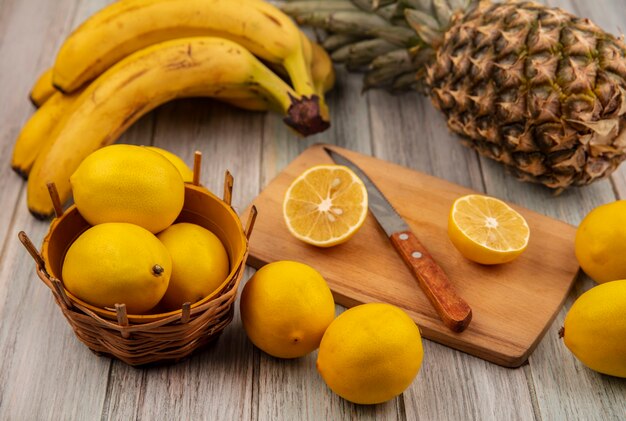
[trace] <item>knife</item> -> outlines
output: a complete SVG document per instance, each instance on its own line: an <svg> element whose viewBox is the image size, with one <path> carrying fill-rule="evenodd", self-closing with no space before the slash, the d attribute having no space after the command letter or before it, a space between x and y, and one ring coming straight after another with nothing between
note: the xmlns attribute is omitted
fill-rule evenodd
<svg viewBox="0 0 626 421"><path fill-rule="evenodd" d="M365 184L368 195L369 210L387 235L398 253L409 268L433 306L446 326L455 332L461 332L466 329L472 319L472 312L470 307L462 298L458 296L444 271L435 261L404 220L397 212L371 180L359 167L347 158L330 148L324 147L325 151L336 163L350 168Z"/></svg>

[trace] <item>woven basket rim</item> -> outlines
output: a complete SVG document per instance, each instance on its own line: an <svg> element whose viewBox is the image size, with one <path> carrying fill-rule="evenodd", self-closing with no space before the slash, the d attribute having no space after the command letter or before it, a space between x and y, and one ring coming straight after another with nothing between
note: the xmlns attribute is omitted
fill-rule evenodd
<svg viewBox="0 0 626 421"><path fill-rule="evenodd" d="M24 231L18 232L18 238L35 262L37 275L51 291L54 299L78 339L96 354L116 358L132 366L143 366L147 364L179 361L219 337L226 326L232 321L238 289L243 277L249 252L249 241L258 212L255 206L251 205L245 225L231 206L233 178L229 171L225 172L224 189L224 199L220 198L199 185L201 153L195 151L193 184L186 184L185 201L189 200L185 215L178 218L204 224L197 216L205 216L227 241L226 247L231 259L231 268L228 278L211 294L193 305L185 303L180 310L159 314L167 317L137 322L127 315L125 304L116 304L114 317L106 317L100 314L103 310L98 308L96 313L69 296L61 281L47 270L51 265L43 255L28 237ZM54 266L59 271L58 261L68 246L87 224L83 217L82 220L68 220L67 231L59 231L60 237L52 237ZM61 218L71 212L63 212L55 185L49 183L48 187L58 220L51 224L44 243L47 248L53 226L58 225ZM205 206L211 207L212 211L204 215L198 210ZM219 209L213 208L214 204L207 201L207 196L219 203Z"/></svg>
<svg viewBox="0 0 626 421"><path fill-rule="evenodd" d="M62 282L50 276L44 268L36 267L36 272L38 276L52 292L58 300L60 305L70 311L74 309L95 320L102 327L123 332L136 332L149 330L171 324L182 319L183 315L183 309L176 310L166 313L160 313L165 316L148 321L136 322L133 315L128 315L128 325L121 325L117 319L117 312L111 311L113 318L105 318L93 310L94 306L85 303L79 300L74 299L68 295L67 290L62 286ZM189 315L192 318L197 315L204 313L213 303L213 301L220 299L227 299L232 293L236 294L236 289L232 288L228 290L229 282L215 294L211 294L211 298L197 303L190 308ZM234 272L234 279L240 279L245 268L243 263L238 270ZM55 288L54 283L58 283L62 290L61 292ZM244 262L249 254L245 253ZM235 285L239 284L238 280Z"/></svg>
<svg viewBox="0 0 626 421"><path fill-rule="evenodd" d="M79 213L74 203L63 214L52 221L41 246L41 255L46 263L46 268L37 268L37 275L54 291L53 281L59 279L59 284L63 289L62 293L72 305L90 316L103 321L108 319L110 323L105 323L111 328L120 325L114 322L118 318L116 310L94 306L76 297L67 290L58 274L52 273L48 263L48 248L50 237L57 225L74 213ZM248 239L240 218L231 206L206 188L185 182L185 188L207 195L217 202L221 204L238 226L239 234L238 239L242 241L241 248L242 252L236 256L226 279L210 294L190 306L191 314L195 314L204 310L213 299L221 294L225 288L239 272L246 261L248 246ZM144 314L127 314L129 322L144 325L164 321L158 325L166 324L180 319L182 315L182 308L164 313Z"/></svg>

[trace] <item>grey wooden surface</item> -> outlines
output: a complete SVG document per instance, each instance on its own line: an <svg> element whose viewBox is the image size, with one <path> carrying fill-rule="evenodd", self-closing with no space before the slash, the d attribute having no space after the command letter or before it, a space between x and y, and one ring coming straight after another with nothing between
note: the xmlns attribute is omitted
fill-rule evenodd
<svg viewBox="0 0 626 421"><path fill-rule="evenodd" d="M215 345L176 365L147 369L133 369L117 361L95 356L76 339L48 291L36 278L32 261L16 239L17 232L24 229L38 245L47 230L47 224L34 220L25 209L25 184L9 168L13 141L33 109L27 99L28 90L40 71L50 65L63 38L84 19L109 1L105 0L0 0L0 240L0 419L19 420L171 419L192 420L276 419L287 420L388 419L415 420L626 420L626 380L600 375L583 367L562 344L557 332L568 309L578 295L593 286L592 281L581 275L561 312L526 365L518 369L506 369L425 340L425 359L418 377L402 396L379 406L359 406L348 403L330 392L315 370L316 354L290 361L274 359L255 349L245 336L238 314ZM208 100L188 100L167 104L144 118L126 133L119 142L157 145L174 151L191 164L193 150L203 151L203 183L219 192L223 171L228 168L235 175L234 205L240 212L289 161L314 142L330 142L414 168L525 206L576 225L594 207L626 196L626 164L611 179L555 197L541 188L512 180L501 167L462 147L455 136L449 134L443 119L427 100L414 93L393 97L382 91L360 95L360 77L339 71L337 88L329 96L333 125L329 132L301 141L287 131L277 115L239 111ZM608 30L618 34L626 22L626 10L622 0L549 0L553 4L593 20ZM245 280L254 272L248 268Z"/></svg>

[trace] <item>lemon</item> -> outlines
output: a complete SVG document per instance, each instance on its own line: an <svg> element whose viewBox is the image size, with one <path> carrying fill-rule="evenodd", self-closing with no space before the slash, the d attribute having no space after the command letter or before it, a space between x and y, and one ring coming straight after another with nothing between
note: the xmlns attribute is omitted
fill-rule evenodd
<svg viewBox="0 0 626 421"><path fill-rule="evenodd" d="M418 373L423 357L423 348L419 328L404 311L393 305L382 303L370 303L354 307L339 315L328 328L321 342L317 360L317 368L322 377L331 390L346 400L360 404L373 404L387 401L402 393L412 382Z"/></svg>
<svg viewBox="0 0 626 421"><path fill-rule="evenodd" d="M325 330L334 318L334 301L330 290L322 276L314 269L307 265L291 261L278 261L265 266L255 273L245 286L241 295L240 308L243 325L250 340L260 349L273 356L283 358L294 358L306 355L318 347Z"/></svg>
<svg viewBox="0 0 626 421"><path fill-rule="evenodd" d="M126 222L140 225L153 233L157 233L172 224L182 209L184 200L184 183L180 174L174 165L161 155L139 146L118 144L99 149L88 156L79 166L70 179L76 206L83 217L92 225L108 222Z"/></svg>
<svg viewBox="0 0 626 421"><path fill-rule="evenodd" d="M207 296L222 284L228 276L229 270L229 262L227 252L218 237L210 231L201 226L189 223L177 223L160 232L157 237L165 246L171 255L173 268L168 288L161 302L162 306L166 311L178 309L186 302L194 303Z"/></svg>
<svg viewBox="0 0 626 421"><path fill-rule="evenodd" d="M575 302L566 316L562 333L565 345L582 363L593 370L609 375L626 378L626 280L616 280L599 285L582 294Z"/></svg>
<svg viewBox="0 0 626 421"><path fill-rule="evenodd" d="M368 198L366 189L362 181L348 167L337 165L318 165L307 170L293 181L286 193L283 204L283 216L289 230L296 238L313 245L323 247L328 247L343 243L351 238L363 224L367 215L368 205Z"/></svg>
<svg viewBox="0 0 626 421"><path fill-rule="evenodd" d="M170 161L176 168L182 176L184 182L193 182L193 171L180 157L173 153L167 150L160 148L152 146L144 146L150 150L156 152L160 154Z"/></svg>
<svg viewBox="0 0 626 421"><path fill-rule="evenodd" d="M622 279L626 279L626 200L622 200L597 207L586 216L580 224L577 230L575 240L575 253L578 261L583 271L598 283Z"/></svg>
<svg viewBox="0 0 626 421"><path fill-rule="evenodd" d="M462 255L468 259L481 264L500 264L514 260L527 248L530 232L529 226L523 217L508 205L499 199L481 195L473 194L458 198L454 203L449 214L448 229L449 238Z"/></svg>
<svg viewBox="0 0 626 421"><path fill-rule="evenodd" d="M62 280L68 291L78 298L92 305L103 308L108 307L112 308L116 304L126 304L128 314L142 314L153 308L162 298L167 288L172 269L172 260L166 248L152 233L136 225L127 223L104 223L90 228L82 234L70 246L65 256L62 271Z"/></svg>

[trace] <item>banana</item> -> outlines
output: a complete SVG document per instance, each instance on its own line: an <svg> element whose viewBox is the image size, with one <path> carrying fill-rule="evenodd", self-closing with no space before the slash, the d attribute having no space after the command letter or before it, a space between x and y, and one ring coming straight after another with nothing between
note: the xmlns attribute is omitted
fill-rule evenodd
<svg viewBox="0 0 626 421"><path fill-rule="evenodd" d="M320 103L320 110L321 116L325 121L329 120L328 108L325 101L325 93L329 91L334 86L335 80L335 73L332 61L326 51L317 43L311 42L313 59L311 65L311 72L315 90L318 94Z"/></svg>
<svg viewBox="0 0 626 421"><path fill-rule="evenodd" d="M331 90L335 84L336 78L333 63L329 55L323 47L316 43L312 42L313 60L311 67L312 76L316 91L319 93L325 93Z"/></svg>
<svg viewBox="0 0 626 421"><path fill-rule="evenodd" d="M93 15L68 37L58 53L54 67L53 84L63 92L72 92L129 54L153 44L175 38L195 36L217 36L229 39L243 46L262 59L283 65L287 71L296 92L302 96L311 96L315 94L309 68L311 46L301 36L298 28L290 18L273 5L261 0L126 0L113 3Z"/></svg>
<svg viewBox="0 0 626 421"><path fill-rule="evenodd" d="M51 67L45 71L40 75L32 88L30 93L29 98L35 107L40 107L57 91L52 84L52 80L53 72Z"/></svg>
<svg viewBox="0 0 626 421"><path fill-rule="evenodd" d="M28 175L39 153L45 145L48 138L58 124L63 124L63 119L69 115L72 106L80 95L83 89L71 94L63 94L57 91L34 113L22 128L14 146L11 164L12 169L24 179L28 179ZM278 107L273 107L269 101L253 91L246 86L242 86L240 90L233 88L227 91L215 93L214 97L222 102L250 111L265 111L272 109L279 112L283 111Z"/></svg>
<svg viewBox="0 0 626 421"><path fill-rule="evenodd" d="M27 193L27 203L32 214L40 218L51 216L53 209L46 186L50 181L55 183L62 201L66 201L70 194L69 177L87 155L99 148L113 143L132 123L158 105L178 97L211 96L235 97L245 86L283 111L286 123L302 134L312 134L326 128L327 124L320 118L318 97L302 98L290 87L242 46L222 38L198 37L177 39L154 45L125 58L104 73L81 93L68 116L55 129L40 152L30 172Z"/></svg>
<svg viewBox="0 0 626 421"><path fill-rule="evenodd" d="M325 103L325 93L333 88L335 81L335 73L332 60L326 51L317 43L310 41L312 51L311 72L315 91L319 97L321 114L324 119L328 114L328 110ZM222 101L238 107L250 110L257 111L267 110L269 104L261 98L256 98L255 93L250 93L249 99L244 91L242 98L232 99L223 99ZM285 71L279 66L272 66L275 71L281 75L285 75Z"/></svg>
<svg viewBox="0 0 626 421"><path fill-rule="evenodd" d="M243 97L239 98L219 98L220 101L231 105L238 108L251 111L266 111L272 106L269 102L253 93L252 92L248 98Z"/></svg>
<svg viewBox="0 0 626 421"><path fill-rule="evenodd" d="M31 168L35 160L46 140L59 122L66 116L79 95L80 91L74 94L66 95L56 91L31 117L22 128L14 146L11 164L12 169L21 176L26 179Z"/></svg>
<svg viewBox="0 0 626 421"><path fill-rule="evenodd" d="M50 134L62 118L67 115L71 106L79 96L81 90L73 94L67 95L54 90L54 94L33 115L22 128L14 147L11 165L14 171L26 179L35 160ZM333 88L335 77L333 65L327 52L319 45L311 41L312 51L311 72L315 90L320 99L320 113L322 117L326 111L324 100L324 94ZM221 101L242 109L254 111L264 111L272 109L279 112L284 112L280 107L272 107L272 103L246 86L237 87L233 87L226 92L219 92L212 96Z"/></svg>

